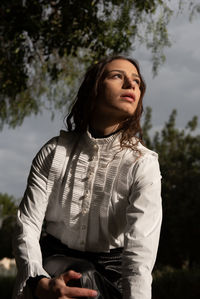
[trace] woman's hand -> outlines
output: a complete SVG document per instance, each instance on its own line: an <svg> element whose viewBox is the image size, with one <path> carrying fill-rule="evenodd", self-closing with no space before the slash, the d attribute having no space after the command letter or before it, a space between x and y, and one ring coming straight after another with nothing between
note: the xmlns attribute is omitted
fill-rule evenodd
<svg viewBox="0 0 200 299"><path fill-rule="evenodd" d="M51 279L47 278L42 278L38 283L36 288L35 295L40 299L63 299L81 297L96 297L98 293L94 290L84 288L72 287L67 286L67 283L72 279L80 279L81 275L81 274L76 272L72 270L69 271L60 275L59 277Z"/></svg>

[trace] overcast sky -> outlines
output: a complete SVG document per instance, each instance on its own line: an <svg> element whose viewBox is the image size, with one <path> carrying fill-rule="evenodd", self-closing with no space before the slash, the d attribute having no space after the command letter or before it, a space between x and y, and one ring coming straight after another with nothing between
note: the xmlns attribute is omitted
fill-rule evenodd
<svg viewBox="0 0 200 299"><path fill-rule="evenodd" d="M185 127L186 123L196 114L199 118L200 122L200 18L196 17L190 24L187 16L183 15L173 19L169 27L169 31L172 41L172 47L165 50L166 57L166 61L164 65L160 67L158 76L153 79L151 69L151 55L147 50L142 47L137 49L132 55L140 62L141 70L147 84L147 92L144 101L144 106L151 106L153 111L152 118L154 130L160 130L168 119L171 112L174 108L178 110L177 123L177 127ZM22 126L13 130L5 127L0 134L0 192L9 194L17 198L21 198L24 192L26 186L26 182L32 160L35 154L46 141L52 137L58 134L59 130L64 127L62 113L56 113L54 121L52 123L50 114L46 112L36 117L31 117L25 120ZM200 124L199 124L197 132L200 132Z"/></svg>

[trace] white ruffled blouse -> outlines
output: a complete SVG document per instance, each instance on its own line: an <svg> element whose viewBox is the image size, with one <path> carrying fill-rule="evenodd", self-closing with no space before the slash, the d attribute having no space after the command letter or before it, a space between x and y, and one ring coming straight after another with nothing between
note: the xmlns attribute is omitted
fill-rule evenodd
<svg viewBox="0 0 200 299"><path fill-rule="evenodd" d="M18 211L17 220L17 225L13 242L18 271L15 294L13 298L29 298L22 294L26 281L30 276L43 275L49 276L43 268L39 241L42 225L45 217L47 232L71 248L82 251L107 252L112 248L124 247L122 268L123 278L123 299L151 299L151 293L152 269L155 262L159 238L162 217L161 198L161 178L158 161L158 155L154 152L149 150L140 144L138 145L141 155L128 148L120 150L120 132L105 138L93 138L88 131L80 136L76 133L61 131L61 135L52 139L44 145L34 159L29 176L26 190Z"/></svg>

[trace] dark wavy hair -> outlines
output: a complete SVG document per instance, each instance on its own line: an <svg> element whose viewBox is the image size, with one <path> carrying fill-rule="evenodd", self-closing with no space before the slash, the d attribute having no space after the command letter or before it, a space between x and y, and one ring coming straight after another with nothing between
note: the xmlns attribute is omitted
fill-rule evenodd
<svg viewBox="0 0 200 299"><path fill-rule="evenodd" d="M67 117L66 121L68 132L73 130L77 132L82 133L86 131L90 122L91 115L92 115L95 104L95 99L97 98L100 85L103 79L104 71L106 65L114 60L120 60L118 59L126 60L132 63L136 68L140 77L141 81L140 87L141 93L139 101L136 109L133 115L129 118L123 122L122 128L121 133L122 131L120 142L121 148L128 147L133 149L137 151L136 147L139 141L142 141L142 129L140 123L141 116L143 111L143 97L146 89L146 85L144 80L141 74L138 62L135 59L127 58L123 56L114 56L105 58L94 64L88 69L86 73L82 83L79 89L73 106L71 111ZM134 139L132 137L138 137Z"/></svg>

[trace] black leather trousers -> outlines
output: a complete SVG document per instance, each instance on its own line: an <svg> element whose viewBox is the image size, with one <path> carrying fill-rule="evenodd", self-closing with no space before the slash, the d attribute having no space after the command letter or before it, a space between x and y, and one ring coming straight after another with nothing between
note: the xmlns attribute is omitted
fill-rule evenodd
<svg viewBox="0 0 200 299"><path fill-rule="evenodd" d="M107 253L82 252L75 250L69 248L51 235L47 235L41 239L41 248L43 256L43 265L46 271L53 277L57 276L69 270L73 270L82 274L81 280L74 280L70 281L70 286L75 286L94 289L97 290L98 294L97 299L122 299L122 277L121 272L122 252L123 248L112 249Z"/></svg>

